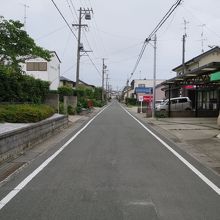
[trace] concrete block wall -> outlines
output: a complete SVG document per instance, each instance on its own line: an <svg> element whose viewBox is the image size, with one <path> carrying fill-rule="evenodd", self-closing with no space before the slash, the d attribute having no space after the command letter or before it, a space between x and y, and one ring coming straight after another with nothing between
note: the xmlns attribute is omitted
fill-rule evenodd
<svg viewBox="0 0 220 220"><path fill-rule="evenodd" d="M28 148L36 144L41 142L51 135L57 130L62 128L68 125L68 120L67 116L58 116L60 117L45 120L37 123L35 123L29 126L11 131L6 133L0 134L0 163L5 160L11 157L16 157L16 156L24 151L24 149Z"/></svg>
<svg viewBox="0 0 220 220"><path fill-rule="evenodd" d="M52 107L57 110L58 110L59 113L59 94L48 94L46 97L45 101L43 102L46 104Z"/></svg>

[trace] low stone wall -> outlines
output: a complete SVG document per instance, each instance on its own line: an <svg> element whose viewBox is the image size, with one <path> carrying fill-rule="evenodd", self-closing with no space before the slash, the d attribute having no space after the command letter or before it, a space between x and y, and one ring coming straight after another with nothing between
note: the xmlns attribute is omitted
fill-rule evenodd
<svg viewBox="0 0 220 220"><path fill-rule="evenodd" d="M0 163L5 160L11 157L15 157L16 155L21 154L24 150L25 149L30 147L36 144L41 142L51 135L57 130L67 126L68 122L68 117L66 116L60 116L58 117L49 119L36 123L32 124L32 125L11 131L6 133L0 134Z"/></svg>

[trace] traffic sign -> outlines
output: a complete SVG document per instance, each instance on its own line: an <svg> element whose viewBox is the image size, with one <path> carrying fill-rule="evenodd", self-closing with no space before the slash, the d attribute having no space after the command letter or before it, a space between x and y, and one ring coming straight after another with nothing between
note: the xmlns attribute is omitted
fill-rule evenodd
<svg viewBox="0 0 220 220"><path fill-rule="evenodd" d="M138 98L140 102L143 102L144 101L144 97L143 96L139 96Z"/></svg>

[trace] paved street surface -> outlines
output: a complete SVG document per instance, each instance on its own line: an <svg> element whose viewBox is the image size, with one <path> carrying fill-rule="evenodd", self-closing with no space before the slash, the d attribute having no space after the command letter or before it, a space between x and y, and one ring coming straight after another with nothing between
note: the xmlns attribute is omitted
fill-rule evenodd
<svg viewBox="0 0 220 220"><path fill-rule="evenodd" d="M0 211L0 220L16 219L20 220L31 219L59 220L63 219L84 220L160 220L220 220L220 195L200 178L127 113L117 102L114 102L102 112L56 157L23 188L21 184L15 191L22 190L11 199L8 195L18 184L54 152L51 150L28 166L12 179L0 188L0 204L4 202L5 206ZM187 157L188 161L212 181L219 191L220 177L196 162L193 158ZM65 142L61 141L54 149L61 147ZM171 147L176 148L169 143ZM72 135L76 134L75 130Z"/></svg>

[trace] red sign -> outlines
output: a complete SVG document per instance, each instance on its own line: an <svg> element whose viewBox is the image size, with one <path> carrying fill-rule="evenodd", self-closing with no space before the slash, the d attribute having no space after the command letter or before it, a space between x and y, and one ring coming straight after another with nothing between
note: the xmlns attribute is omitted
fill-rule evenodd
<svg viewBox="0 0 220 220"><path fill-rule="evenodd" d="M143 96L143 100L146 102L151 102L153 98L153 96L149 95L145 96Z"/></svg>
<svg viewBox="0 0 220 220"><path fill-rule="evenodd" d="M190 89L194 89L195 87L195 85L186 85L181 88Z"/></svg>

